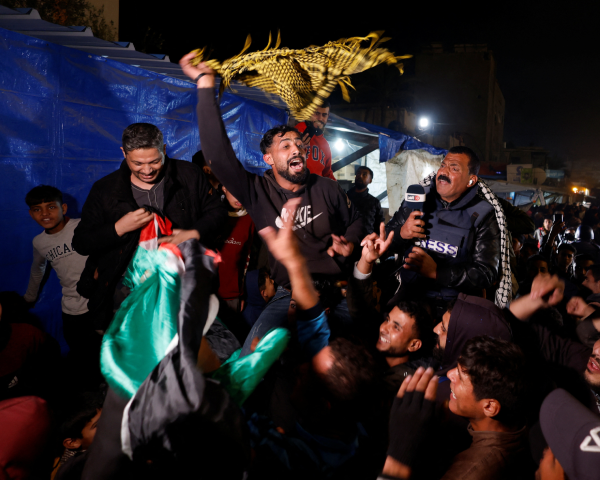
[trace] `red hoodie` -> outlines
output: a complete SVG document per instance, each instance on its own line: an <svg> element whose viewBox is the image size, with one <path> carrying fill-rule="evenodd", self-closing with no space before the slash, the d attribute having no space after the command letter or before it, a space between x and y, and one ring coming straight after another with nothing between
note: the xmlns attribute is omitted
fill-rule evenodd
<svg viewBox="0 0 600 480"><path fill-rule="evenodd" d="M307 156L307 166L310 172L317 175L334 180L336 180L331 169L332 156L329 144L323 135L315 135L311 138L310 147ZM294 127L303 133L307 128L305 122L301 122Z"/></svg>

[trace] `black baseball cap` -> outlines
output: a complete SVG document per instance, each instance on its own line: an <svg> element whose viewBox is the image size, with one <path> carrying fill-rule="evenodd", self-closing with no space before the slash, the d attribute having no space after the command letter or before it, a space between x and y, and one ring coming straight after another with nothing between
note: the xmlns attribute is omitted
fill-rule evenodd
<svg viewBox="0 0 600 480"><path fill-rule="evenodd" d="M600 472L600 416L594 414L571 395L563 389L556 389L547 396L542 405L540 413L540 423L544 438L566 473L571 480L598 480Z"/></svg>

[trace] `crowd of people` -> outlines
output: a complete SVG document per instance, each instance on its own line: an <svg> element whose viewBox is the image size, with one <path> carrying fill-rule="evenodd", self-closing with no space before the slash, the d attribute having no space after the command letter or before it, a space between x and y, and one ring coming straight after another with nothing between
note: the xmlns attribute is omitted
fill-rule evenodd
<svg viewBox="0 0 600 480"><path fill-rule="evenodd" d="M233 150L221 118L213 71L205 64L191 65L192 53L180 61L184 73L198 85L197 117L202 148L190 162L168 158L162 134L154 124L136 123L125 128L122 139L123 161L119 169L94 183L78 219L69 217L61 190L45 184L33 188L25 198L31 218L44 230L33 239L33 263L26 293L0 293L0 478L102 479L151 477L368 479L600 479L600 245L600 209L554 203L523 210L498 197L478 178L479 159L467 146L450 148L437 171L422 181L418 198L411 192L386 224L378 200L367 192L374 175L368 167L357 167L354 187L346 194L332 175L330 149L324 137L330 106L324 103L306 123L277 126L265 133L259 147L269 169L261 176L247 172ZM218 268L213 278L209 268L189 268L182 284L179 341L192 350L199 377L185 373L184 353L171 354L168 366L153 369L143 395L126 398L107 378L101 366L107 331L118 331L117 320L139 287L128 280L138 249L174 248L189 265L199 246ZM29 310L37 301L51 267L61 282L63 332L70 352L62 359L57 341L44 332ZM202 341L182 341L196 321ZM197 288L210 289L201 296L209 305L198 305ZM203 323L214 306L207 298L217 298L211 322Z"/></svg>

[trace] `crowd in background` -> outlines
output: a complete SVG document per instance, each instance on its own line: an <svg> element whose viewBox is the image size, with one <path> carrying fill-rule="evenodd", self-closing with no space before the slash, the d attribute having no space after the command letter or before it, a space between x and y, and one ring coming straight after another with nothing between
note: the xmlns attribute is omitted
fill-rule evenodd
<svg viewBox="0 0 600 480"><path fill-rule="evenodd" d="M25 199L31 218L44 229L33 240L33 259L28 291L0 293L0 478L163 478L167 475L189 478L274 478L591 479L600 477L600 241L600 208L558 203L520 208L498 198L478 179L479 159L468 147L450 149L437 172L422 184L427 198L417 205L409 196L386 225L378 201L367 192L374 173L366 167L357 168L354 188L346 194L332 177L324 137L329 105L298 129L284 124L265 133L260 146L265 162L272 167L263 177L246 172L229 143L214 94L214 75L206 65L192 66L184 56L181 67L198 85L198 117L202 147L191 163L168 158L160 129L150 124L132 124L123 131L121 169L95 182L78 219L70 218L60 190L43 184L32 189ZM136 405L121 397L100 369L102 341L135 289L126 279L136 251L168 244L185 249L200 242L219 265L211 290L219 300L214 322L204 331L197 364L206 381L188 427L183 421L127 451L125 437L127 412ZM70 350L65 358L30 310L39 297L50 267L55 270L62 286L63 333ZM269 343L276 328L290 332L287 348L273 358L243 400L234 402L241 388L231 365L250 365L248 376L256 373L275 344ZM149 431L155 410L142 415L142 430Z"/></svg>

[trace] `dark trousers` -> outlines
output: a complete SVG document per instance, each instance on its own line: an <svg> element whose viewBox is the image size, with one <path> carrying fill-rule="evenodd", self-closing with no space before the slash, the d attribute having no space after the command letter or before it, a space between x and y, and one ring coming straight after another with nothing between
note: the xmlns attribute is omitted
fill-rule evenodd
<svg viewBox="0 0 600 480"><path fill-rule="evenodd" d="M102 380L100 370L100 351L102 336L94 331L90 312L79 315L72 315L62 312L63 326L63 335L70 349L67 359L69 366L75 377L75 382L83 387L95 388Z"/></svg>

